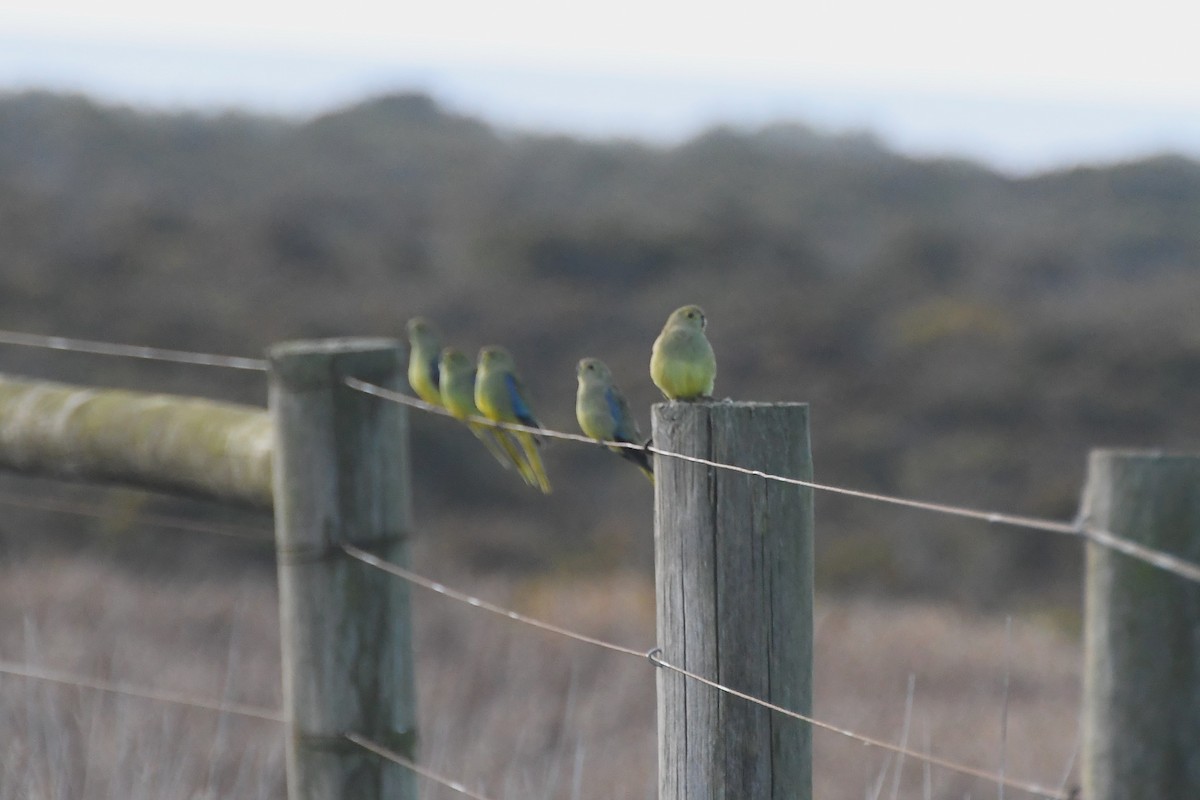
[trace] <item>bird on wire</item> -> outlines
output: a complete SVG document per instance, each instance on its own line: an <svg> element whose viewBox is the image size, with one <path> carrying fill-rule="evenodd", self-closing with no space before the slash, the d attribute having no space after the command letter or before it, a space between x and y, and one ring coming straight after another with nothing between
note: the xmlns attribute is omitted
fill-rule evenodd
<svg viewBox="0 0 1200 800"><path fill-rule="evenodd" d="M715 355L705 333L706 317L700 306L688 305L673 311L653 345L650 363L650 373L654 383L667 399L688 401L711 398L716 374Z"/></svg>
<svg viewBox="0 0 1200 800"><path fill-rule="evenodd" d="M578 362L576 373L578 382L576 401L576 417L581 430L587 435L600 441L633 444L641 446L645 444L635 418L630 411L627 401L613 381L611 371L605 363L595 358L584 358ZM654 483L654 474L649 454L646 450L617 447L609 445L608 449L634 464Z"/></svg>
<svg viewBox="0 0 1200 800"><path fill-rule="evenodd" d="M439 387L440 381L440 373L439 362L442 345L441 335L429 321L421 317L416 317L409 320L406 326L410 345L407 375L410 386L420 399L435 406L442 406L442 400Z"/></svg>
<svg viewBox="0 0 1200 800"><path fill-rule="evenodd" d="M499 346L487 346L480 351L475 387L475 403L484 416L496 422L515 423L534 428L542 427L533 414L528 402L526 390L516 372L514 359L508 351ZM509 431L520 444L527 464L538 488L544 493L550 493L551 487L538 451L540 439L525 431Z"/></svg>

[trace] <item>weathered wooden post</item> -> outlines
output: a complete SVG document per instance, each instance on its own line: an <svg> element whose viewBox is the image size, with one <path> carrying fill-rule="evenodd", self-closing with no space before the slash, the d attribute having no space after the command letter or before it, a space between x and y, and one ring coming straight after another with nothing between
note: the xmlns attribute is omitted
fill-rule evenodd
<svg viewBox="0 0 1200 800"><path fill-rule="evenodd" d="M277 433L274 482L283 666L283 702L290 726L287 754L288 800L416 800L415 775L345 740L345 733L357 733L409 758L414 756L416 732L408 585L347 556L339 548L347 542L406 567L411 515L406 408L345 386L345 376L397 390L403 370L401 345L393 340L351 339L283 344L270 349L270 409Z"/></svg>
<svg viewBox="0 0 1200 800"><path fill-rule="evenodd" d="M1093 543L1088 543L1085 598L1082 794L1088 800L1128 800L1132 798L1200 798L1200 585ZM1083 503L1084 523L1194 562L1200 562L1200 456L1109 450L1092 451Z"/></svg>
<svg viewBox="0 0 1200 800"><path fill-rule="evenodd" d="M663 660L805 715L811 711L813 568L813 510L811 489L660 456L656 458L655 552L658 634ZM811 729L806 725L662 669L658 670L659 800L808 800L811 796ZM657 404L653 411L653 441L657 448L804 480L812 478L807 405L715 402Z"/></svg>

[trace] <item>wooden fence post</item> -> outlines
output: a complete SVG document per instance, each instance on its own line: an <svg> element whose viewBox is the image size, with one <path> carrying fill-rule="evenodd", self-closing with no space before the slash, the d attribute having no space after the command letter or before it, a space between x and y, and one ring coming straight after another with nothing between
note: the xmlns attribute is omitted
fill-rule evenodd
<svg viewBox="0 0 1200 800"><path fill-rule="evenodd" d="M291 726L287 750L288 800L416 800L415 778L408 770L383 760L346 740L344 734L357 733L412 759L416 733L408 585L347 556L339 546L348 542L406 567L411 515L407 416L405 407L346 387L342 379L352 377L397 390L403 370L401 345L393 340L351 339L281 344L270 349L270 409L277 436L274 481L283 667L283 705Z"/></svg>
<svg viewBox="0 0 1200 800"><path fill-rule="evenodd" d="M1128 800L1132 798L1200 798L1200 585L1098 545L1087 544L1084 646L1082 788L1085 800ZM1092 451L1083 503L1086 524L1194 562L1200 561L1200 456L1105 450Z"/></svg>
<svg viewBox="0 0 1200 800"><path fill-rule="evenodd" d="M658 636L663 660L802 714L811 712L813 504L810 489L664 457L656 457L655 554ZM811 731L809 726L662 669L658 671L659 800L808 800L811 796ZM660 403L653 408L653 442L662 449L810 481L812 472L806 403Z"/></svg>

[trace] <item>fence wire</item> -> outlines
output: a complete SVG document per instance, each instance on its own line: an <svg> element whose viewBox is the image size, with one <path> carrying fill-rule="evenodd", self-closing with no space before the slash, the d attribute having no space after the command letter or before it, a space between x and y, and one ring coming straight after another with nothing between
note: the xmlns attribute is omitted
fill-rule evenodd
<svg viewBox="0 0 1200 800"><path fill-rule="evenodd" d="M732 688L664 660L658 647L647 650L639 650L592 637L531 617L452 588L386 561L360 548L344 543L341 548L348 556L417 586L465 604L543 631L595 646L605 650L646 660L654 666L674 672L688 679L772 711L865 745L907 757L950 771L1052 800L1069 800L1068 793L1032 782L1015 779L923 752L896 745L880 739L860 734L850 730L780 706Z"/></svg>
<svg viewBox="0 0 1200 800"><path fill-rule="evenodd" d="M161 361L184 364L266 372L269 363L264 359L258 359L107 342L0 330L0 344L41 348L91 354Z"/></svg>
<svg viewBox="0 0 1200 800"><path fill-rule="evenodd" d="M532 433L549 438L629 449L639 449L666 458L679 459L711 468L732 471L759 478L872 501L1014 527L1079 537L1195 582L1200 582L1200 565L1159 550L1136 543L1105 530L1089 526L1083 518L1068 522L912 499L813 482L665 450L651 445L638 445L613 441L599 441L583 435L490 420L482 417L472 417L471 421L502 429ZM0 344L5 344L196 365L259 371L266 371L270 366L268 360L97 341L0 330ZM351 388L427 412L450 417L449 411L414 397L348 376L344 382Z"/></svg>
<svg viewBox="0 0 1200 800"><path fill-rule="evenodd" d="M1068 798L1068 794L1033 783L1010 778L858 733L785 708L724 685L661 659L657 648L642 650L619 645L534 618L449 587L444 584L385 561L360 548L345 543L341 548L348 556L427 590L542 631L624 655L647 659L652 664L714 689L868 746L915 759L940 768L1057 800ZM215 702L184 694L148 689L31 666L0 661L0 674L37 679L135 697L244 716L283 721L282 713L248 705ZM51 501L28 500L14 503L26 507L104 517L108 513L97 507L61 507ZM163 517L155 520L155 524L213 533L227 533L207 526L194 526L189 521ZM459 792L461 785L429 773L428 778ZM14 501L0 494L0 502ZM355 742L371 749L366 742ZM477 796L466 790L468 796Z"/></svg>
<svg viewBox="0 0 1200 800"><path fill-rule="evenodd" d="M426 779L450 789L474 800L490 800L485 796L469 789L465 785L458 781L450 779L417 764L411 760L394 751L384 747L358 734L352 733L346 733L345 738L352 743L382 758L405 768Z"/></svg>
<svg viewBox="0 0 1200 800"><path fill-rule="evenodd" d="M615 441L600 441L584 435L491 420L484 417L468 417L470 421L502 429L526 432L549 438L627 449L642 450L666 458L681 460L715 469L725 470L763 479L866 500L1013 527L1081 537L1192 581L1200 583L1200 566L1171 554L1130 541L1105 530L1086 525L1082 518L1068 522L918 500L818 483L661 449L650 444L639 445ZM447 410L408 395L353 378L345 378L345 383L354 389L427 412L454 418Z"/></svg>
<svg viewBox="0 0 1200 800"><path fill-rule="evenodd" d="M275 723L286 723L287 719L281 711L249 704L220 702L181 693L134 686L126 683L109 681L30 665L0 661L0 674L18 678L37 680L74 688L98 691L126 697ZM349 733L344 736L349 741L381 757L408 769L425 778L476 800L490 800L484 796L467 788L460 782L447 778L357 734Z"/></svg>
<svg viewBox="0 0 1200 800"><path fill-rule="evenodd" d="M139 511L128 520L132 524L209 534L228 538L249 544L274 545L273 535L267 526L259 526L212 523ZM68 514L106 520L121 514L100 506L48 497L20 496L0 492L0 504L18 508Z"/></svg>
<svg viewBox="0 0 1200 800"><path fill-rule="evenodd" d="M1071 800L1068 793L1031 782L1019 780L857 733L783 707L732 688L664 660L657 647L644 651L619 645L539 620L457 590L385 561L353 545L341 545L348 556L430 591L531 627L616 653L645 659L654 666L674 672L690 680L780 714L871 747L908 757L936 767L1054 800ZM0 660L0 674L115 694L122 696L278 723L288 722L282 711L249 704L212 700L180 692L141 687L122 682L101 679L43 667ZM346 738L359 746L409 769L426 778L477 800L489 800L459 783L431 771L357 734L347 733Z"/></svg>
<svg viewBox="0 0 1200 800"><path fill-rule="evenodd" d="M180 692L141 687L122 682L91 677L54 669L0 660L0 674L114 694L122 696L278 723L287 722L286 718L281 711L251 704L217 701Z"/></svg>

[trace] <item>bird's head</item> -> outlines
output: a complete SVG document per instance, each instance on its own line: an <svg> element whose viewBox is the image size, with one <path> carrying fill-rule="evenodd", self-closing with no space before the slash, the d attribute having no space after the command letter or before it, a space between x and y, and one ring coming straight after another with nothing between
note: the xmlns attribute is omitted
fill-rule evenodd
<svg viewBox="0 0 1200 800"><path fill-rule="evenodd" d="M698 305L687 305L675 310L668 319L667 324L669 327L675 325L693 327L703 330L706 328L706 317L704 312Z"/></svg>
<svg viewBox="0 0 1200 800"><path fill-rule="evenodd" d="M598 359L594 358L584 358L579 361L577 367L577 377L580 382L589 381L604 381L606 382L611 380L611 372L605 363Z"/></svg>
<svg viewBox="0 0 1200 800"><path fill-rule="evenodd" d="M410 342L414 346L422 346L438 340L438 335L436 330L430 322L422 317L415 317L408 321L406 328Z"/></svg>
<svg viewBox="0 0 1200 800"><path fill-rule="evenodd" d="M440 368L442 372L447 374L458 373L471 370L474 366L468 356L458 349L451 347L447 347L441 352L440 364Z"/></svg>
<svg viewBox="0 0 1200 800"><path fill-rule="evenodd" d="M488 346L481 349L479 355L478 362L480 369L503 370L512 370L515 363L510 353L502 347L496 346Z"/></svg>

